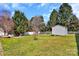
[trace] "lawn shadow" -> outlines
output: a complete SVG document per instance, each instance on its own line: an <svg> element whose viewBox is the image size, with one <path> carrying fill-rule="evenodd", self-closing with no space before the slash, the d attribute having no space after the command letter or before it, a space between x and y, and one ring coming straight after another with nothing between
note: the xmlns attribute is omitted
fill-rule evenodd
<svg viewBox="0 0 79 59"><path fill-rule="evenodd" d="M75 34L76 39L77 49L78 57L79 55L79 34L77 34L79 33Z"/></svg>

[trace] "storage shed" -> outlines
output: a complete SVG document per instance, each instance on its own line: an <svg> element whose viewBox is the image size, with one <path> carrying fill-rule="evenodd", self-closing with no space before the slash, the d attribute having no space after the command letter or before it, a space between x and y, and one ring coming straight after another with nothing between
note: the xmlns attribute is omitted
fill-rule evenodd
<svg viewBox="0 0 79 59"><path fill-rule="evenodd" d="M52 35L67 35L68 33L67 28L63 26L59 25L55 25L57 26L52 27Z"/></svg>

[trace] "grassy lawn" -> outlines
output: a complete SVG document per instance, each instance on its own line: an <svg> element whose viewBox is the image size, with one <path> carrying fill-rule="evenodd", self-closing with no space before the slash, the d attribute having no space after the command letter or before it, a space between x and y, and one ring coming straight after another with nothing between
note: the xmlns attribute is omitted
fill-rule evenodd
<svg viewBox="0 0 79 59"><path fill-rule="evenodd" d="M74 34L70 34L72 35L62 36L58 36L44 35L40 35L38 36L38 40L34 40L34 37L32 36L24 36L17 38L0 38L0 43L1 41L4 51L4 55L7 56L11 56L9 55L16 56L73 56L78 55L77 50L77 46L75 36Z"/></svg>

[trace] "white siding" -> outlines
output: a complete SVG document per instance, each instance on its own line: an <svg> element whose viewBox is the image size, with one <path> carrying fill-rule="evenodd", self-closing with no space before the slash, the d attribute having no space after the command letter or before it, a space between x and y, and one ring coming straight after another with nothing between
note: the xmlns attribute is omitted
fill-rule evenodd
<svg viewBox="0 0 79 59"><path fill-rule="evenodd" d="M34 35L36 33L34 32L25 32L25 35ZM40 32L37 33L40 34Z"/></svg>
<svg viewBox="0 0 79 59"><path fill-rule="evenodd" d="M4 36L4 32L0 31L0 36Z"/></svg>
<svg viewBox="0 0 79 59"><path fill-rule="evenodd" d="M52 27L52 34L55 35L64 35L68 34L67 28L63 26L57 25L54 27Z"/></svg>
<svg viewBox="0 0 79 59"><path fill-rule="evenodd" d="M26 32L25 35L31 35L35 34L35 32Z"/></svg>

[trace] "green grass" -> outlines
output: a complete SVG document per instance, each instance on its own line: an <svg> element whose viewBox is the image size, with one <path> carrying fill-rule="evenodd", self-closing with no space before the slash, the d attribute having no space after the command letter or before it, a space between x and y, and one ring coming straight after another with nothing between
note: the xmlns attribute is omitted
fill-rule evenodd
<svg viewBox="0 0 79 59"><path fill-rule="evenodd" d="M34 40L34 36L24 36L17 38L0 38L0 43L1 41L4 51L4 55L7 56L74 56L78 55L77 52L77 46L75 36L74 34L69 35L65 36L54 36L48 35L44 34L46 35L39 35L37 36L38 40Z"/></svg>

